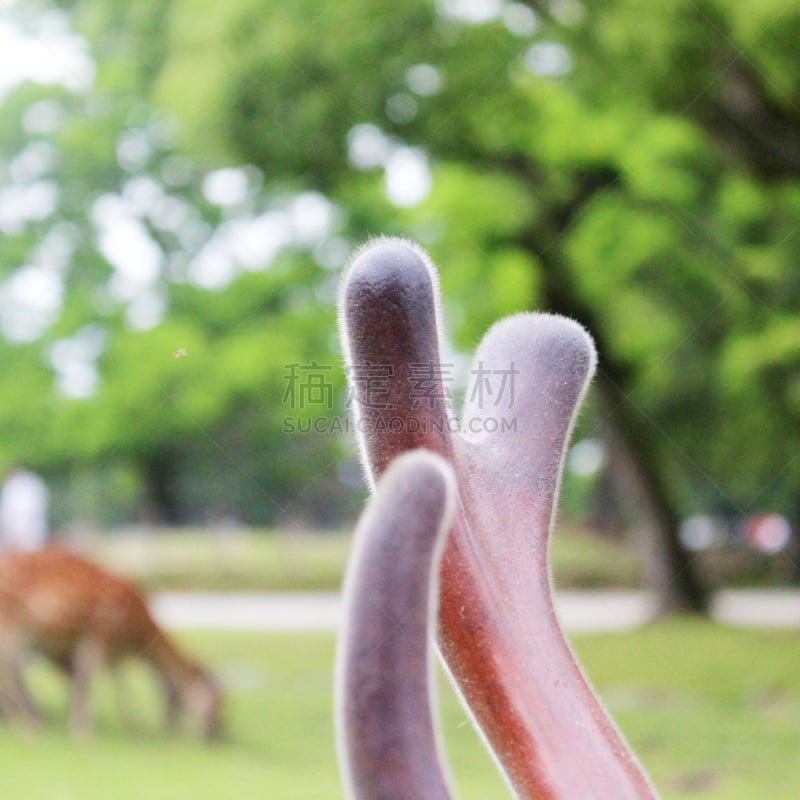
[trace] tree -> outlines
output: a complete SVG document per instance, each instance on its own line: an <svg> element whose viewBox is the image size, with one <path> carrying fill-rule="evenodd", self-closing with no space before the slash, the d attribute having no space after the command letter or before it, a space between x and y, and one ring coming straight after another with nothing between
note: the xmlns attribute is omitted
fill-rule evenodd
<svg viewBox="0 0 800 800"><path fill-rule="evenodd" d="M694 509L724 509L741 516L766 505L798 517L796 309L800 284L796 276L798 69L793 53L800 20L800 2L762 4L757 11L730 0L658 1L643 7L628 0L507 4L340 2L243 0L202 9L194 0L146 1L112 12L97 0L66 3L77 26L89 36L98 67L98 86L153 104L180 121L175 147L201 170L211 164L252 165L263 178L256 195L275 204L309 192L330 203L338 218L315 246L334 263L348 247L377 232L408 234L429 247L440 267L456 345L472 344L490 321L505 313L539 306L559 310L585 322L602 346L595 419L607 429L619 484L639 498L640 516L655 545L662 608L701 608L704 600L691 562L677 545L677 521ZM285 275L313 291L328 280L322 273L310 280L302 273Z"/></svg>
<svg viewBox="0 0 800 800"><path fill-rule="evenodd" d="M752 390L734 397L730 375L745 366L738 354L773 314L796 298L796 282L783 265L792 263L791 222L795 200L797 65L790 55L800 14L796 2L752 14L733 1L648 4L646 12L632 2L540 3L486 6L484 19L465 19L459 3L393 5L381 2L341 5L244 2L218 13L212 37L189 24L197 8L188 0L174 3L167 23L163 64L153 83L153 97L178 113L199 153L224 152L237 161L259 164L272 185L295 182L320 189L347 211L348 233L355 239L383 229L423 238L442 264L444 290L465 307L457 341L476 338L479 324L498 312L541 304L586 321L602 345L599 399L618 447L640 484L640 504L669 567L659 585L663 608L702 608L703 596L689 560L675 542L681 510L709 502L745 513L755 501L787 506L781 492L757 495L766 477L752 462L787 464L784 474L796 486L797 470L786 458L786 441L797 447L794 418L781 402L795 356L784 358L772 391L774 442L753 448L752 407L765 401ZM404 211L387 204L380 184L396 170L412 168L426 157L433 170L433 189L428 199ZM202 76L187 93L185 77L200 69ZM747 466L730 455L741 450ZM488 288L476 294L473 280Z"/></svg>
<svg viewBox="0 0 800 800"><path fill-rule="evenodd" d="M305 417L311 412L283 403L289 363L333 365L335 319L330 271L311 255L328 225L329 204L310 194L263 198L257 170L207 171L175 150L168 118L153 109L137 90L136 70L111 58L99 68L96 85L79 91L23 85L0 108L4 204L0 253L5 269L0 316L4 388L0 416L4 429L0 462L24 462L44 471L57 487L117 469L131 470L150 518L172 523L231 516L258 523L299 520L331 525L354 510L354 497L340 491L335 469L344 452L342 437L318 434L290 438L280 432L285 417ZM343 376L330 370L330 404L341 402ZM55 524L65 523L71 513L57 497ZM115 519L101 510L102 522Z"/></svg>

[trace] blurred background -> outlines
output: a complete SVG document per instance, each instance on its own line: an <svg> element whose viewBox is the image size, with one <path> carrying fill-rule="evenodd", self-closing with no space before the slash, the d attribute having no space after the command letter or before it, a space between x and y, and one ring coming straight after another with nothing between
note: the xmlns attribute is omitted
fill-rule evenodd
<svg viewBox="0 0 800 800"><path fill-rule="evenodd" d="M541 308L582 321L598 342L599 370L568 455L554 555L556 583L571 589L649 589L657 612L706 612L715 589L735 587L793 587L800 579L797 538L800 515L800 2L509 0L384 1L144 0L4 1L0 20L0 468L22 465L46 479L52 537L77 544L153 589L337 589L352 524L365 498L348 409L334 310L341 271L354 247L380 233L407 236L428 249L439 268L456 406L469 373L469 356L489 324L506 314ZM774 645L777 659L755 689L724 694L765 701L787 742L797 743L800 697L780 666L794 639L744 641L698 620L688 623L715 681L725 669L719 635L744 657ZM719 759L741 760L736 746L710 747L717 708L682 756L668 746L663 791L731 798L764 796L726 784ZM621 695L620 706L662 714L663 689ZM663 740L632 723L634 745L659 749ZM665 658L690 641L667 626ZM762 755L777 758L772 717ZM757 712L736 706L735 721ZM674 764L699 761L688 774Z"/></svg>

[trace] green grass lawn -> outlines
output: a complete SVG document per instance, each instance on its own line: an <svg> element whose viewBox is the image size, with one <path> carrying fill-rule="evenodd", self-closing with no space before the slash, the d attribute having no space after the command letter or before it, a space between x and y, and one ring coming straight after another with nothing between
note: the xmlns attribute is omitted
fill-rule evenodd
<svg viewBox="0 0 800 800"><path fill-rule="evenodd" d="M225 535L209 529L160 529L148 533L136 530L95 537L88 544L88 552L113 570L127 575L149 589L195 589L217 591L279 590L284 591L338 590L349 550L350 531L273 530L235 531ZM552 560L555 583L561 588L633 588L641 586L641 566L634 536L610 539L573 527L556 531L552 540ZM699 570L710 586L763 585L773 582L786 585L790 571L787 566L791 553L770 559L740 550L718 550L698 556Z"/></svg>
<svg viewBox="0 0 800 800"><path fill-rule="evenodd" d="M338 590L349 551L351 531L238 531L224 537L208 530L166 529L148 534L136 531L95 538L89 552L114 571L126 574L148 589L198 589L216 591L281 590L285 591ZM639 567L635 548L622 541L612 541L577 531L557 533L553 540L553 569L557 584L563 588L590 588L636 586L639 580Z"/></svg>
<svg viewBox="0 0 800 800"><path fill-rule="evenodd" d="M148 589L196 589L212 591L250 591L259 590L288 591L339 590L351 540L349 532L277 531L238 531L223 535L204 529L162 529L147 534L139 531L98 537L90 542L89 553L115 571L129 576Z"/></svg>
<svg viewBox="0 0 800 800"><path fill-rule="evenodd" d="M334 637L323 635L276 635L216 632L180 636L183 641L215 667L227 685L229 740L207 747L187 739L169 740L158 732L153 687L145 670L129 669L130 688L141 718L138 732L122 731L117 721L111 682L98 682L99 730L94 743L74 744L64 734L64 702L62 681L43 664L32 670L31 684L51 716L48 732L30 741L20 741L0 726L0 797L18 800L216 800L264 797L273 800L323 800L341 798L333 744L331 716L331 671ZM574 641L584 665L665 798L697 797L730 800L800 797L800 638L795 633L733 630L702 622L670 621L627 634L583 636ZM443 730L460 799L490 800L509 796L447 684L443 682L441 696Z"/></svg>

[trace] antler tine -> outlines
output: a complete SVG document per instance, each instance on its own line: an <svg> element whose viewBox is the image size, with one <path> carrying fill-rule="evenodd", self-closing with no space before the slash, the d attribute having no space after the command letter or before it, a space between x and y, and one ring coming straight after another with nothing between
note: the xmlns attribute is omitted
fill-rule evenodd
<svg viewBox="0 0 800 800"><path fill-rule="evenodd" d="M565 453L577 411L593 375L597 359L593 341L581 325L562 316L524 312L496 323L485 335L475 355L462 417L463 435L455 438L456 459L467 478L460 488L473 512L471 529L476 536L487 535L485 558L493 558L498 552L511 549L537 557L541 566L545 566L549 533L554 514ZM506 578L521 572L525 585L531 582L530 558L519 564L505 564Z"/></svg>
<svg viewBox="0 0 800 800"><path fill-rule="evenodd" d="M548 553L550 532L568 437L597 360L593 342L581 326L565 318L544 314L520 314L497 323L484 338L475 356L473 378L487 381L483 394L470 387L464 413L466 436L454 438L455 462L464 519L458 520L442 560L439 646L477 721L517 792L524 798L567 800L578 797L651 798L653 791L630 750L587 683L559 627L553 605ZM513 374L513 397L501 398L501 382Z"/></svg>
<svg viewBox="0 0 800 800"><path fill-rule="evenodd" d="M363 360L390 366L384 407L375 407L363 392L356 392L363 455L373 475L380 474L393 457L411 447L425 445L455 465L459 506L442 557L440 572L439 646L464 699L517 795L528 800L570 800L587 797L639 800L655 796L646 776L586 682L559 628L552 602L549 572L548 540L568 436L596 361L592 339L574 322L547 314L517 315L492 327L475 356L475 378L465 410L466 435L453 434L440 381L432 383L441 401L421 407L410 390L410 366L415 363L440 364L435 270L420 249L397 240L379 240L360 251L346 276L340 311L347 358L356 365ZM510 407L498 407L502 379L513 383Z"/></svg>
<svg viewBox="0 0 800 800"><path fill-rule="evenodd" d="M429 633L438 595L437 569L442 542L453 513L455 489L451 468L440 458L421 449L397 458L379 482L376 494L359 522L345 581L345 625L339 640L336 675L336 719L341 769L348 796L354 800L451 800L439 750L431 702Z"/></svg>
<svg viewBox="0 0 800 800"><path fill-rule="evenodd" d="M419 248L401 239L382 237L357 251L347 270L340 295L339 319L342 342L351 390L354 394L361 450L370 481L374 482L397 454L422 446L445 456L450 456L450 415L441 378L438 315L438 290L436 273L426 254ZM415 369L421 370L426 386L424 398L411 391Z"/></svg>

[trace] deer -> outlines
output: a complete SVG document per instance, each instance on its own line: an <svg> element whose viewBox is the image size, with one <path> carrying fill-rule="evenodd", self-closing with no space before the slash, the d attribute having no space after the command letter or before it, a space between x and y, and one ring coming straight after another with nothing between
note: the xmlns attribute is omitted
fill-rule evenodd
<svg viewBox="0 0 800 800"><path fill-rule="evenodd" d="M35 551L9 550L0 554L0 712L24 734L38 729L42 717L23 680L23 668L30 655L41 654L67 676L70 686L69 730L76 739L90 739L95 729L91 694L93 679L103 665L116 670L123 658L136 657L150 664L161 681L165 700L165 721L168 731L176 731L182 715L187 716L198 736L207 741L221 734L221 692L211 674L184 653L155 621L141 592L130 582L107 571L83 557L58 546L50 545Z"/></svg>
<svg viewBox="0 0 800 800"><path fill-rule="evenodd" d="M346 792L354 800L402 798L450 799L452 792L439 750L431 703L427 638L434 635L444 666L515 797L525 800L651 800L657 796L647 775L591 687L560 628L552 598L549 545L565 454L576 416L598 361L591 336L575 321L544 313L521 313L494 323L477 349L460 424L453 418L442 380L442 320L436 268L421 247L400 238L378 238L356 252L344 274L339 300L339 324L362 460L373 496L358 526L345 584L345 624L338 643L335 702L340 763ZM353 377L359 367L382 367L380 393ZM419 393L421 371L426 373L425 395Z"/></svg>

